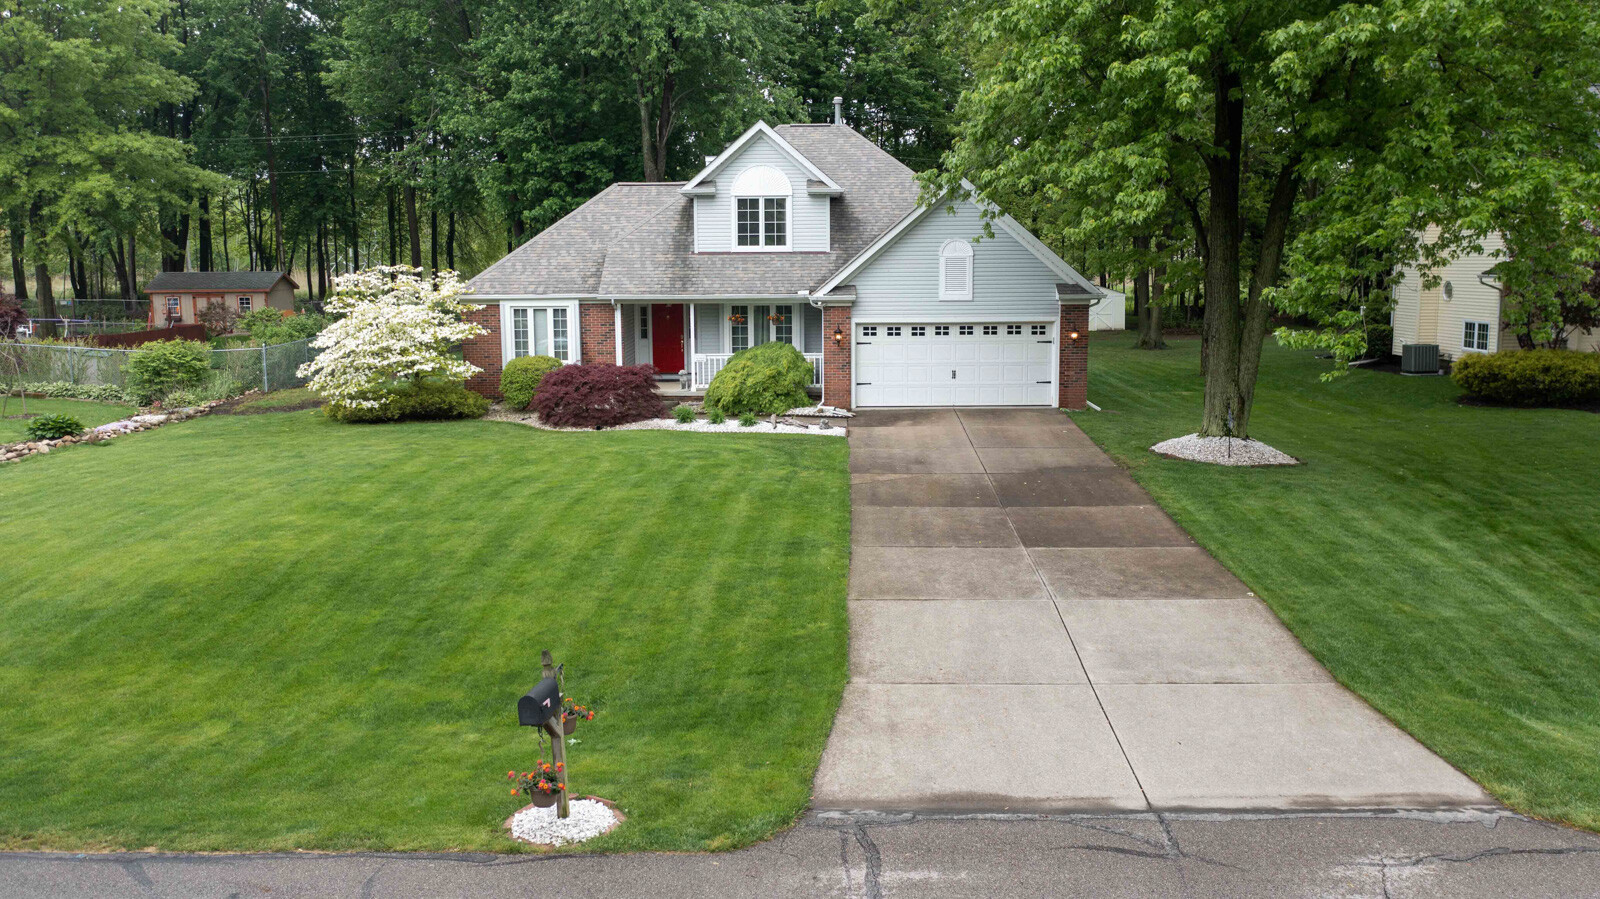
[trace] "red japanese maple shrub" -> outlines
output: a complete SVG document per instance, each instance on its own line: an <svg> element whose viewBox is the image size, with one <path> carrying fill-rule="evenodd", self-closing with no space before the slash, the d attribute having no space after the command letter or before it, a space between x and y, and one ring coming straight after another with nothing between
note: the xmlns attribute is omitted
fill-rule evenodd
<svg viewBox="0 0 1600 899"><path fill-rule="evenodd" d="M566 366L545 375L531 405L545 424L558 427L605 428L661 416L664 406L663 400L653 390L655 369L650 365L620 366L612 364L583 364Z"/></svg>

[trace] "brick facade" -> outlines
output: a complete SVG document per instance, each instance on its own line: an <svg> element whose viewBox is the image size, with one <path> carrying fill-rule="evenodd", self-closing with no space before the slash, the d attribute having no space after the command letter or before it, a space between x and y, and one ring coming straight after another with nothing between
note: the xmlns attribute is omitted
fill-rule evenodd
<svg viewBox="0 0 1600 899"><path fill-rule="evenodd" d="M1086 408L1088 375L1087 368L1089 321L1089 309L1087 305L1065 305L1061 305L1060 331L1059 388L1059 407L1071 410L1081 410ZM1070 336L1072 332L1077 332L1078 337L1075 341Z"/></svg>
<svg viewBox="0 0 1600 899"><path fill-rule="evenodd" d="M616 364L616 310L610 303L580 303L579 308L579 329L581 360L583 364L602 363Z"/></svg>
<svg viewBox="0 0 1600 899"><path fill-rule="evenodd" d="M852 363L854 340L852 324L852 308L848 305L832 305L823 307L823 384L822 403L848 410L851 406L853 378ZM836 330L843 332L844 338L842 346L832 338Z"/></svg>
<svg viewBox="0 0 1600 899"><path fill-rule="evenodd" d="M470 389L494 400L500 399L499 385L502 368L502 352L500 307L496 304L489 304L465 316L466 320L482 326L485 331L484 335L463 342L463 353L465 360L483 370L469 379L466 386Z"/></svg>

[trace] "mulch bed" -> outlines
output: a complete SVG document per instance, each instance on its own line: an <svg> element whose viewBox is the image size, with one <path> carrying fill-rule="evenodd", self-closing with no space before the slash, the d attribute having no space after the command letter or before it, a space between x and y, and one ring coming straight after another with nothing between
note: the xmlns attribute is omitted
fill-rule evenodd
<svg viewBox="0 0 1600 899"><path fill-rule="evenodd" d="M318 408L324 405L324 399L314 398L305 402L289 405L249 408L248 404L261 398L260 393L242 395L226 401L213 409L213 414L247 415L295 412Z"/></svg>

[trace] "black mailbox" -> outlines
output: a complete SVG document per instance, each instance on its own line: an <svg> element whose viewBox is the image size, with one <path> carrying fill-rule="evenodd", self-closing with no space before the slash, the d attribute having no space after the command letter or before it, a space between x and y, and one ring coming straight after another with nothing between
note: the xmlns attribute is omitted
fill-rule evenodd
<svg viewBox="0 0 1600 899"><path fill-rule="evenodd" d="M520 726L542 727L548 719L560 712L562 706L558 681L553 677L545 677L525 695L518 700L517 706Z"/></svg>

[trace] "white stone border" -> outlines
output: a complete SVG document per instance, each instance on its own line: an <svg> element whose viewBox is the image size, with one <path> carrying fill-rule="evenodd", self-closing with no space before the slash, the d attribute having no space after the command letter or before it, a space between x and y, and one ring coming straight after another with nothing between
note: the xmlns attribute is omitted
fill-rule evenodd
<svg viewBox="0 0 1600 899"><path fill-rule="evenodd" d="M843 437L847 434L846 428L830 425L825 421L818 421L815 425L770 415L749 427L741 426L735 418L718 425L699 417L689 423L681 423L672 418L656 418L605 428L604 432L650 430L708 433L776 434L800 434ZM535 413L494 408L485 416L485 420L511 422L546 431L584 433L594 433L592 428L560 428L544 424Z"/></svg>
<svg viewBox="0 0 1600 899"><path fill-rule="evenodd" d="M165 424L186 420L209 413L213 408L225 401L217 400L193 407L186 407L164 412L145 412L130 418L89 428L80 435L70 435L56 440L26 441L0 446L0 464L19 461L27 456L48 454L52 449L82 443L97 443L128 434L154 429Z"/></svg>

